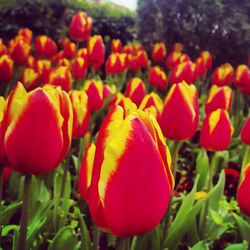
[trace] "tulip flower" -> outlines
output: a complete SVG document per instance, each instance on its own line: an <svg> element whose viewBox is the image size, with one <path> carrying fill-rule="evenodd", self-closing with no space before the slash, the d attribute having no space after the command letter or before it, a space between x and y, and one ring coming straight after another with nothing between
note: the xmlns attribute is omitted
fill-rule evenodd
<svg viewBox="0 0 250 250"><path fill-rule="evenodd" d="M44 56L49 58L57 53L57 46L55 42L50 38L48 36L42 35L43 36L38 36L35 41L35 50L38 56Z"/></svg>
<svg viewBox="0 0 250 250"><path fill-rule="evenodd" d="M103 96L104 100L108 97L115 94L116 92L116 86L114 85L110 85L104 84L103 87Z"/></svg>
<svg viewBox="0 0 250 250"><path fill-rule="evenodd" d="M203 147L208 150L213 151L223 151L229 146L234 129L231 125L229 115L227 111L223 109L217 109L217 110L207 115L203 122L200 134L200 142Z"/></svg>
<svg viewBox="0 0 250 250"><path fill-rule="evenodd" d="M148 78L149 84L158 88L161 90L165 89L167 85L167 77L164 71L158 66L155 66L150 69Z"/></svg>
<svg viewBox="0 0 250 250"><path fill-rule="evenodd" d="M250 147L250 116L245 122L242 128L241 133L241 141L245 144L249 145Z"/></svg>
<svg viewBox="0 0 250 250"><path fill-rule="evenodd" d="M103 97L103 85L102 81L98 80L99 81L93 80L89 80L85 82L83 90L85 90L89 98L90 107L91 111L97 111L101 109L102 107L104 98Z"/></svg>
<svg viewBox="0 0 250 250"><path fill-rule="evenodd" d="M88 192L91 182L92 175L93 169L94 160L96 149L96 148L95 144L91 143L86 149L86 150L83 157L80 169L78 181L78 189L83 199L88 200Z"/></svg>
<svg viewBox="0 0 250 250"><path fill-rule="evenodd" d="M250 72L249 68L245 65L242 64L237 67L234 74L234 83L236 87L240 88L240 91L245 95L250 95Z"/></svg>
<svg viewBox="0 0 250 250"><path fill-rule="evenodd" d="M152 92L144 97L141 103L139 108L146 112L150 113L151 114L156 118L159 123L161 115L163 108L163 104L161 98L156 93Z"/></svg>
<svg viewBox="0 0 250 250"><path fill-rule="evenodd" d="M172 70L170 76L170 84L178 83L182 81L184 81L189 84L193 83L196 79L196 73L195 64L191 62L184 62L175 66Z"/></svg>
<svg viewBox="0 0 250 250"><path fill-rule="evenodd" d="M50 74L52 70L51 69L51 61L49 60L45 60L45 59L43 60L37 60L34 64L33 68L34 68L36 72L38 72L40 80L39 78L39 80L41 83L45 83L45 84L49 82L49 80Z"/></svg>
<svg viewBox="0 0 250 250"><path fill-rule="evenodd" d="M121 54L110 54L110 55L107 59L105 65L105 69L106 73L111 74L116 74L123 73L125 69L125 61L121 56Z"/></svg>
<svg viewBox="0 0 250 250"><path fill-rule="evenodd" d="M61 86L64 91L68 92L71 88L73 80L72 77L70 70L67 68L69 67L61 66L51 72L49 79L49 83L56 86Z"/></svg>
<svg viewBox="0 0 250 250"><path fill-rule="evenodd" d="M69 28L69 32L71 39L80 42L87 40L91 32L92 28L92 19L84 12L77 12L72 18Z"/></svg>
<svg viewBox="0 0 250 250"><path fill-rule="evenodd" d="M35 57L31 55L29 55L29 57L27 59L26 63L26 67L33 68L36 62L37 61Z"/></svg>
<svg viewBox="0 0 250 250"><path fill-rule="evenodd" d="M115 235L120 237L124 236L141 235L154 229L159 223L166 211L174 184L173 176L170 170L171 158L169 151L157 122L154 118L139 110L125 116L123 108L119 106L115 106L109 113L102 125L98 134L95 152L90 153L88 149L86 158L89 158L88 166L84 167L84 162L81 168L85 169L85 180L91 180L90 187L85 181L85 187L88 187L87 192L87 196L91 214L94 221L100 228L110 231ZM90 166L92 160L93 167ZM84 178L78 181L84 181Z"/></svg>
<svg viewBox="0 0 250 250"><path fill-rule="evenodd" d="M138 107L145 96L146 92L146 91L144 82L139 78L132 78L128 83L127 88L126 86L125 96L130 98Z"/></svg>
<svg viewBox="0 0 250 250"><path fill-rule="evenodd" d="M196 73L197 77L202 77L206 74L207 68L206 70L206 66L203 59L201 58L203 57L198 57L197 59L196 57L195 64Z"/></svg>
<svg viewBox="0 0 250 250"><path fill-rule="evenodd" d="M4 162L4 128L3 124L5 113L6 107L6 103L5 99L1 96L0 97L0 164L3 164Z"/></svg>
<svg viewBox="0 0 250 250"><path fill-rule="evenodd" d="M4 134L4 145L6 155L12 169L23 174L43 174L52 171L63 159L66 155L69 149L71 141L73 115L71 102L67 94L60 89L47 86L46 88L38 88L28 93L26 91L21 83L19 82L9 96L6 112L6 116L4 120L5 127Z"/></svg>
<svg viewBox="0 0 250 250"><path fill-rule="evenodd" d="M128 59L129 69L133 71L137 71L144 67L147 67L148 65L148 59L147 54L145 50L141 50L137 52L135 53L137 54L129 54Z"/></svg>
<svg viewBox="0 0 250 250"><path fill-rule="evenodd" d="M239 185L237 193L237 199L240 210L248 216L250 216L250 205L249 201L250 189L250 162L245 168L243 174L242 179Z"/></svg>
<svg viewBox="0 0 250 250"><path fill-rule="evenodd" d="M12 59L7 55L2 55L0 58L0 84L6 84L10 82L13 76L13 64L14 64Z"/></svg>
<svg viewBox="0 0 250 250"><path fill-rule="evenodd" d="M200 54L200 56L202 59L206 69L206 71L210 69L212 65L212 56L210 52L208 51L202 51Z"/></svg>
<svg viewBox="0 0 250 250"><path fill-rule="evenodd" d="M25 68L21 76L21 79L20 79L24 86L26 90L31 90L37 87L40 82L40 80L39 73L37 72L32 68Z"/></svg>
<svg viewBox="0 0 250 250"><path fill-rule="evenodd" d="M17 37L13 40L10 42L9 49L9 54L12 59L13 59L15 64L18 65L22 65L26 64L28 58L30 54L31 48L31 47L22 37Z"/></svg>
<svg viewBox="0 0 250 250"><path fill-rule="evenodd" d="M186 54L181 54L181 55L178 60L178 64L186 62L191 62L191 61L190 57Z"/></svg>
<svg viewBox="0 0 250 250"><path fill-rule="evenodd" d="M87 63L88 59L88 53L87 48L80 48L77 52L77 57L82 57Z"/></svg>
<svg viewBox="0 0 250 250"><path fill-rule="evenodd" d="M27 28L21 28L20 30L19 28L18 35L18 36L22 36L24 39L28 44L32 44L33 34L31 30Z"/></svg>
<svg viewBox="0 0 250 250"><path fill-rule="evenodd" d="M104 63L105 51L105 47L101 36L97 35L93 35L88 41L87 49L88 51L88 62L93 65L98 67Z"/></svg>
<svg viewBox="0 0 250 250"><path fill-rule="evenodd" d="M89 123L90 117L90 108L89 103L88 96L85 92L81 90L81 91L74 90L69 92L69 96L71 100L73 109L73 130L72 134L73 138L80 138L84 136L88 130Z"/></svg>
<svg viewBox="0 0 250 250"><path fill-rule="evenodd" d="M71 61L71 65L70 66L71 72L73 77L78 80L83 79L84 79L84 78L86 74L87 66L87 62L81 57L77 57Z"/></svg>
<svg viewBox="0 0 250 250"><path fill-rule="evenodd" d="M182 54L183 53L176 51L172 51L174 52L171 52L168 56L166 60L166 67L171 68L172 68L178 64L179 63L179 59Z"/></svg>
<svg viewBox="0 0 250 250"><path fill-rule="evenodd" d="M153 61L158 62L162 62L164 59L166 55L166 48L164 43L156 43L153 47L152 53L152 57Z"/></svg>
<svg viewBox="0 0 250 250"><path fill-rule="evenodd" d="M229 113L232 103L232 89L228 86L226 86L220 87L216 85L212 85L207 98L205 105L205 110L206 114L208 114L214 111L219 108L227 110Z"/></svg>
<svg viewBox="0 0 250 250"><path fill-rule="evenodd" d="M230 85L233 79L233 67L228 63L222 65L221 66L216 68L211 77L212 84L214 84L220 86Z"/></svg>
<svg viewBox="0 0 250 250"><path fill-rule="evenodd" d="M65 57L69 59L71 59L75 57L77 52L77 48L76 44L72 42L69 42L65 44L63 48L64 56Z"/></svg>
<svg viewBox="0 0 250 250"><path fill-rule="evenodd" d="M123 47L122 48L122 43L120 39L113 39L111 43L111 52L114 53L122 53Z"/></svg>
<svg viewBox="0 0 250 250"><path fill-rule="evenodd" d="M65 58L61 58L58 62L57 66L60 66L58 67L63 66L70 67L71 65L71 63L69 59ZM72 70L71 71L72 73Z"/></svg>
<svg viewBox="0 0 250 250"><path fill-rule="evenodd" d="M7 48L4 44L3 40L1 38L0 41L0 56L5 55L3 54L7 54Z"/></svg>
<svg viewBox="0 0 250 250"><path fill-rule="evenodd" d="M197 90L194 85L189 85L184 81L180 83L172 85L166 97L164 104L163 110L160 121L160 125L163 133L166 137L172 140L179 141L186 140L192 138L196 131L198 126L199 107L198 104L198 95Z"/></svg>

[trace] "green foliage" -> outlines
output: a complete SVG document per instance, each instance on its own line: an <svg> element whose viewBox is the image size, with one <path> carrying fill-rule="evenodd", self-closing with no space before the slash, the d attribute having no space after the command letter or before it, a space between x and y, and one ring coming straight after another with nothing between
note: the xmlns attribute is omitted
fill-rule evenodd
<svg viewBox="0 0 250 250"><path fill-rule="evenodd" d="M215 61L217 65L222 63L229 62L234 65L242 63L247 63L247 57L249 53L250 43L250 18L249 14L250 10L250 2L246 0L239 1L235 0L224 1L222 0L192 0L188 1L182 0L138 0L138 14L139 18L138 22L139 34L139 38L148 49L157 41L161 41L165 42L170 50L173 42L182 42L185 47L185 51L194 58L198 55L200 51L208 49L214 56Z"/></svg>

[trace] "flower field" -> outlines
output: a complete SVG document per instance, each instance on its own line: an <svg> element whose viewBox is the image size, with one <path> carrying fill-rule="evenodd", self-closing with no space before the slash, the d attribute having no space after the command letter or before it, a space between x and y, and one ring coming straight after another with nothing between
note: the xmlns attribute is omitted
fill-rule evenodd
<svg viewBox="0 0 250 250"><path fill-rule="evenodd" d="M0 249L7 250L43 249L56 250L67 249L78 250L175 250L204 250L208 249L247 250L250 246L250 75L249 65L243 63L234 68L228 61L221 65L214 65L212 52L201 50L198 57L185 53L185 45L177 42L171 47L159 41L148 52L139 41L125 44L115 37L106 46L103 37L92 32L93 19L84 12L79 12L72 16L67 36L57 42L45 35L35 36L29 28L21 28L12 40L0 39Z"/></svg>

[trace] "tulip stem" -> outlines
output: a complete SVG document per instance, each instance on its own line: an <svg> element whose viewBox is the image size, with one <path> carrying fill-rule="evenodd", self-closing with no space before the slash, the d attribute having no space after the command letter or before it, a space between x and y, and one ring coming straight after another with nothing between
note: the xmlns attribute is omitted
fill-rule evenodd
<svg viewBox="0 0 250 250"><path fill-rule="evenodd" d="M172 172L174 179L175 179L177 167L177 164L179 151L182 145L182 142L179 142L175 141L173 146L172 153ZM165 222L163 232L163 241L166 236L171 222L172 205L174 193L174 187L173 189L170 198L170 199L168 207L165 218Z"/></svg>
<svg viewBox="0 0 250 250"><path fill-rule="evenodd" d="M119 238L117 238L116 244L116 248L114 249L119 250L129 250L129 238L123 237Z"/></svg>
<svg viewBox="0 0 250 250"><path fill-rule="evenodd" d="M96 226L94 226L94 234L93 239L94 237L93 242L94 242L93 246L93 250L98 250L99 248L100 235L100 231L98 227Z"/></svg>
<svg viewBox="0 0 250 250"><path fill-rule="evenodd" d="M30 189L32 177L31 175L25 175L24 183L23 198L22 210L20 226L19 242L18 247L19 250L25 250L26 248L26 237L27 233L28 217L29 201L30 193Z"/></svg>

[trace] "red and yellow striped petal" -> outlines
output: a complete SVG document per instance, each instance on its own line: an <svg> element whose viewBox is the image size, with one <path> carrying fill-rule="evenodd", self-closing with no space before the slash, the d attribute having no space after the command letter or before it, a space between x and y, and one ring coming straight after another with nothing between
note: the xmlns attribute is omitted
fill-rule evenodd
<svg viewBox="0 0 250 250"><path fill-rule="evenodd" d="M245 122L242 128L241 133L241 140L244 144L249 145L250 145L250 116Z"/></svg>

